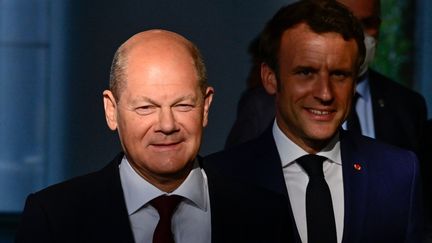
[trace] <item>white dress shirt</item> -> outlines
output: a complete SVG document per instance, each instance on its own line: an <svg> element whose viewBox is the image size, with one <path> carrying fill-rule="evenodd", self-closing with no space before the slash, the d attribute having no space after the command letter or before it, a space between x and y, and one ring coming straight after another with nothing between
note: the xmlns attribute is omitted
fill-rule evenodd
<svg viewBox="0 0 432 243"><path fill-rule="evenodd" d="M355 108L358 116L362 135L370 137L375 139L375 134L372 105L372 101L368 76L369 76L367 72L362 79L358 81L356 87L356 91L359 95ZM344 121L343 127L346 131L348 125Z"/></svg>
<svg viewBox="0 0 432 243"><path fill-rule="evenodd" d="M156 209L148 203L152 200L161 195L179 195L185 198L180 203L172 217L172 231L174 235L174 239L176 243L206 243L211 242L211 222L210 205L207 178L205 172L200 168L196 161L193 169L185 180L176 190L171 193L165 193L154 186L141 177L131 166L125 156L119 166L120 172L120 177L132 230L134 235L135 242L152 242L153 233L159 220L159 215Z"/></svg>
<svg viewBox="0 0 432 243"><path fill-rule="evenodd" d="M307 173L303 170L301 166L296 163L296 159L308 153L293 142L282 132L275 121L273 127L273 134L278 152L282 163L283 172L291 206L298 231L302 242L307 243L306 200L306 189L309 179ZM337 237L337 243L342 241L344 221L344 199L343 184L342 165L339 138L337 136L321 151L316 154L327 158L323 164L325 179L330 189L335 218Z"/></svg>

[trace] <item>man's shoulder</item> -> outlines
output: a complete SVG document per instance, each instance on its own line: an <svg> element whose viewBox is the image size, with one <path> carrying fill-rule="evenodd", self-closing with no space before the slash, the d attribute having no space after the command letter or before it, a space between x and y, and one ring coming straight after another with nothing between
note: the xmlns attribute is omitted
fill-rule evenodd
<svg viewBox="0 0 432 243"><path fill-rule="evenodd" d="M379 93L379 95L385 95L388 97L392 97L396 100L411 101L419 103L425 103L424 97L419 93L393 80L374 70L370 70L369 82L371 83L370 87L372 93Z"/></svg>
<svg viewBox="0 0 432 243"><path fill-rule="evenodd" d="M268 189L252 181L245 180L227 171L215 170L204 166L208 180L208 185L211 203L212 219L212 230L216 233L215 238L217 242L235 241L238 242L294 242L289 238L293 237L291 222L287 205L289 204L288 199L284 195ZM240 234L238 232L250 232L250 234Z"/></svg>
<svg viewBox="0 0 432 243"><path fill-rule="evenodd" d="M267 173L274 174L282 173L280 160L273 136L271 127L269 127L261 136L257 138L244 143L207 156L204 159L204 167L214 171L218 171L223 174L227 175L247 181L267 181L266 177L261 175Z"/></svg>
<svg viewBox="0 0 432 243"><path fill-rule="evenodd" d="M413 166L417 168L418 160L414 152L409 150L392 145L375 139L360 135L347 131L343 131L341 134L341 144L342 154L349 146L350 151L354 151L363 158L368 161L373 161L373 166L378 165L384 165L388 163L394 166L400 165L403 166Z"/></svg>
<svg viewBox="0 0 432 243"><path fill-rule="evenodd" d="M259 154L264 152L268 146L272 141L264 133L259 137L245 142L208 155L204 157L204 164L213 164L215 163L220 164L229 163L234 160L238 162L236 164L242 163L240 161L245 161L253 159ZM267 133L268 131L264 132Z"/></svg>
<svg viewBox="0 0 432 243"><path fill-rule="evenodd" d="M63 202L68 205L72 204L74 202L80 202L82 198L86 198L97 197L98 194L106 190L115 183L118 177L118 159L117 157L103 168L101 170L74 177L65 181L54 184L30 195L33 200L37 200L43 203L61 204Z"/></svg>
<svg viewBox="0 0 432 243"><path fill-rule="evenodd" d="M16 236L17 242L131 242L133 241L128 222L127 212L122 192L118 169L118 163L120 160L115 159L102 170L68 180L48 187L40 191L29 195L26 201L19 228Z"/></svg>

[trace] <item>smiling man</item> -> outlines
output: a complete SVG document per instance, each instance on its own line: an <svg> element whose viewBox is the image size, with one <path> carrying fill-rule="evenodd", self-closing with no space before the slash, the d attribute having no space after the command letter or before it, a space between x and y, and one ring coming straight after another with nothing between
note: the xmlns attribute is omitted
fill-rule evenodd
<svg viewBox="0 0 432 243"><path fill-rule="evenodd" d="M194 60L194 56L198 56L197 50L181 37L163 32L153 31L137 35L132 38L121 47L114 61L114 70L125 68L124 74L113 74L110 83L111 89L104 91L104 104L108 126L113 130L118 130L120 140L128 162L137 173L151 183L167 192L171 192L185 180L192 168L194 160L201 144L202 128L206 126L209 109L213 94L213 88L207 86L202 60Z"/></svg>
<svg viewBox="0 0 432 243"><path fill-rule="evenodd" d="M117 130L123 150L109 165L97 172L70 180L47 188L28 197L16 239L16 243L85 242L151 242L156 243L265 242L273 243L288 242L293 235L290 231L289 211L285 209L286 199L269 190L241 183L221 176L212 170L202 166L198 155L203 129L207 124L208 114L214 91L207 83L204 63L196 46L178 34L162 30L150 30L136 34L124 43L115 53L110 78L110 89L103 92L103 98L107 124L112 131Z"/></svg>
<svg viewBox="0 0 432 243"><path fill-rule="evenodd" d="M356 67L361 57L358 45L354 38L345 41L341 34L332 32L316 34L306 23L301 23L296 26L285 31L281 37L278 62L277 67L271 67L265 62L262 66L262 78L264 86L268 93L276 95L277 108L276 115L277 127L291 140L309 153L316 153L323 149L335 135L338 129L347 116L355 84L354 80L357 71Z"/></svg>
<svg viewBox="0 0 432 243"><path fill-rule="evenodd" d="M295 224L294 231L298 242L321 243L352 242L421 242L422 232L422 211L417 157L411 152L394 147L340 128L349 114L359 70L365 56L364 37L362 27L356 18L339 2L328 0L303 0L281 8L267 24L260 37L261 75L263 86L268 93L275 96L276 115L273 124L259 138L206 157L205 163L227 175L271 190L285 196L289 202L286 206L291 213L291 219Z"/></svg>

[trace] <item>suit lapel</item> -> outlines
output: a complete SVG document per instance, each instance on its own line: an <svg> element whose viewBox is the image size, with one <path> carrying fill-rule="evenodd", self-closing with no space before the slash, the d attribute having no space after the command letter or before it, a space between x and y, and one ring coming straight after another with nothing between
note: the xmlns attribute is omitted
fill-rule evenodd
<svg viewBox="0 0 432 243"><path fill-rule="evenodd" d="M384 80L381 80L385 77L381 77L378 73L370 69L369 74L369 79L368 77L369 83L372 103L373 123L374 123L375 137L380 140L386 141L390 140L387 138L392 136L392 134L388 134L387 131L395 131L394 129L390 128L393 124L392 119L392 114L388 112L388 101L385 95L384 87L383 86Z"/></svg>
<svg viewBox="0 0 432 243"><path fill-rule="evenodd" d="M133 234L131 229L122 188L119 173L119 165L123 157L123 153L121 153L109 164L105 168L100 171L101 192L100 203L99 201L101 216L101 225L103 225L105 234L104 235L105 240L99 240L102 242L119 242L130 243L134 242Z"/></svg>
<svg viewBox="0 0 432 243"><path fill-rule="evenodd" d="M228 177L213 169L205 166L205 163L201 163L208 179L208 183L211 213L211 225L212 242L293 242L295 236L292 232L295 227L291 222L288 209L285 205L289 204L285 196L252 183L242 181L232 177Z"/></svg>
<svg viewBox="0 0 432 243"><path fill-rule="evenodd" d="M293 227L293 231L295 235L296 242L301 242L300 236L298 231L296 225L294 217L290 203L288 193L286 186L281 160L274 139L272 131L272 126L270 126L261 136L258 141L260 149L256 149L257 152L255 162L259 162L253 170L256 174L256 178L260 181L260 184L269 189L286 196L288 202L289 212L291 220Z"/></svg>
<svg viewBox="0 0 432 243"><path fill-rule="evenodd" d="M344 131L341 131L340 134L343 175L344 189L344 230L342 242L350 243L355 242L360 242L363 229L364 218L366 214L368 171L368 166L367 162L359 151L359 145L354 138Z"/></svg>
<svg viewBox="0 0 432 243"><path fill-rule="evenodd" d="M273 136L271 126L263 134L259 139L257 148L255 149L256 153L255 159L252 161L253 165L253 169L251 166L251 172L256 173L254 177L258 179L259 184L271 190L284 195L288 198L288 193L286 187L285 181L282 168L282 164L279 156Z"/></svg>

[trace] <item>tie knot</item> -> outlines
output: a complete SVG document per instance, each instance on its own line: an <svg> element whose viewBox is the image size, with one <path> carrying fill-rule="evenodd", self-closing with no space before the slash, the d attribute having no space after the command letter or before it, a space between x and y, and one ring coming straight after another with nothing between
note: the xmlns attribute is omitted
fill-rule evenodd
<svg viewBox="0 0 432 243"><path fill-rule="evenodd" d="M315 177L324 177L323 168L323 163L327 158L325 157L313 154L309 154L301 157L296 160L299 165L304 169L310 178Z"/></svg>
<svg viewBox="0 0 432 243"><path fill-rule="evenodd" d="M171 196L166 195L162 195L162 196L157 197L150 201L150 203L158 212L161 218L163 217L167 217L171 218L172 215L174 211L182 199L182 197L177 195L169 195Z"/></svg>

